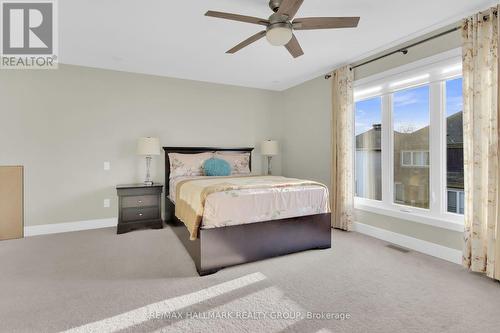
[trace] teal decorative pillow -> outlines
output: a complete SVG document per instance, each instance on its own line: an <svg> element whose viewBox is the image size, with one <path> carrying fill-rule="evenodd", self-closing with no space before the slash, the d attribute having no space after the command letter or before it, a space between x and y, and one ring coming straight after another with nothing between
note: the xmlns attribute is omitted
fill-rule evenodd
<svg viewBox="0 0 500 333"><path fill-rule="evenodd" d="M203 165L204 173L206 176L227 176L231 175L231 168L230 164L226 161L222 159L215 158L211 158L207 160L206 160Z"/></svg>

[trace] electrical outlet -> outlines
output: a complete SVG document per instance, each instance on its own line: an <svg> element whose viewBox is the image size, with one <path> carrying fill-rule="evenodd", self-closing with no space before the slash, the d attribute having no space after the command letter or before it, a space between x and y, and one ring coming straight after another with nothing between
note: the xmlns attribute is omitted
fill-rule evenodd
<svg viewBox="0 0 500 333"><path fill-rule="evenodd" d="M104 199L104 204L103 202L104 208L109 208L110 206L110 199Z"/></svg>
<svg viewBox="0 0 500 333"><path fill-rule="evenodd" d="M104 169L105 171L109 171L110 169L110 162L106 162L108 161L104 162Z"/></svg>

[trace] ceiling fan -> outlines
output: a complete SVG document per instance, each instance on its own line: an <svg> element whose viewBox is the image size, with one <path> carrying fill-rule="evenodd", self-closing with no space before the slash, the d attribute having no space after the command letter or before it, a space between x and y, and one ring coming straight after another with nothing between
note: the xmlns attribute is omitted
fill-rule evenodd
<svg viewBox="0 0 500 333"><path fill-rule="evenodd" d="M265 26L266 30L261 31L245 40L229 50L225 53L233 54L247 46L259 40L265 36L271 45L278 46L285 46L292 56L296 58L304 54L303 50L293 32L295 30L335 29L340 28L353 28L358 26L360 17L328 17L294 18L304 0L270 0L269 7L275 12L267 19L260 18L229 13L213 11L207 11L206 16L220 18Z"/></svg>

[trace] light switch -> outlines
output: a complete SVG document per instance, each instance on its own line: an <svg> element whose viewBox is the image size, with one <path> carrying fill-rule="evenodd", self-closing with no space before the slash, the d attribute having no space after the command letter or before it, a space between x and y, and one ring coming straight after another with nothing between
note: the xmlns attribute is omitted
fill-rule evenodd
<svg viewBox="0 0 500 333"><path fill-rule="evenodd" d="M105 171L109 171L110 169L110 162L106 162L108 161L104 162L104 169Z"/></svg>
<svg viewBox="0 0 500 333"><path fill-rule="evenodd" d="M110 199L104 199L104 204L103 202L104 208L109 208L110 206Z"/></svg>

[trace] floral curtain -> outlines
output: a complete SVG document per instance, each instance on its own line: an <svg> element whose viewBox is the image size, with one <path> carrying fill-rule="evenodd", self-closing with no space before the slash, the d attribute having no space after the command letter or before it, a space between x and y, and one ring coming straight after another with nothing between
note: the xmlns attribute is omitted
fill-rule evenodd
<svg viewBox="0 0 500 333"><path fill-rule="evenodd" d="M348 231L352 230L353 218L353 143L353 124L354 120L353 107L353 72L349 66L345 66L333 72L332 77L332 103L333 107L332 114L332 173L331 177L332 181L332 191L331 195L332 205L332 227Z"/></svg>
<svg viewBox="0 0 500 333"><path fill-rule="evenodd" d="M482 12L464 20L462 28L463 45L464 141L465 183L465 242L463 258L463 264L472 271L484 273L491 278L500 279L500 262L496 263L496 258L500 258L499 197L500 178L499 173L499 106L498 99L499 93L498 60L498 33L499 21L497 16L498 6L485 12Z"/></svg>

